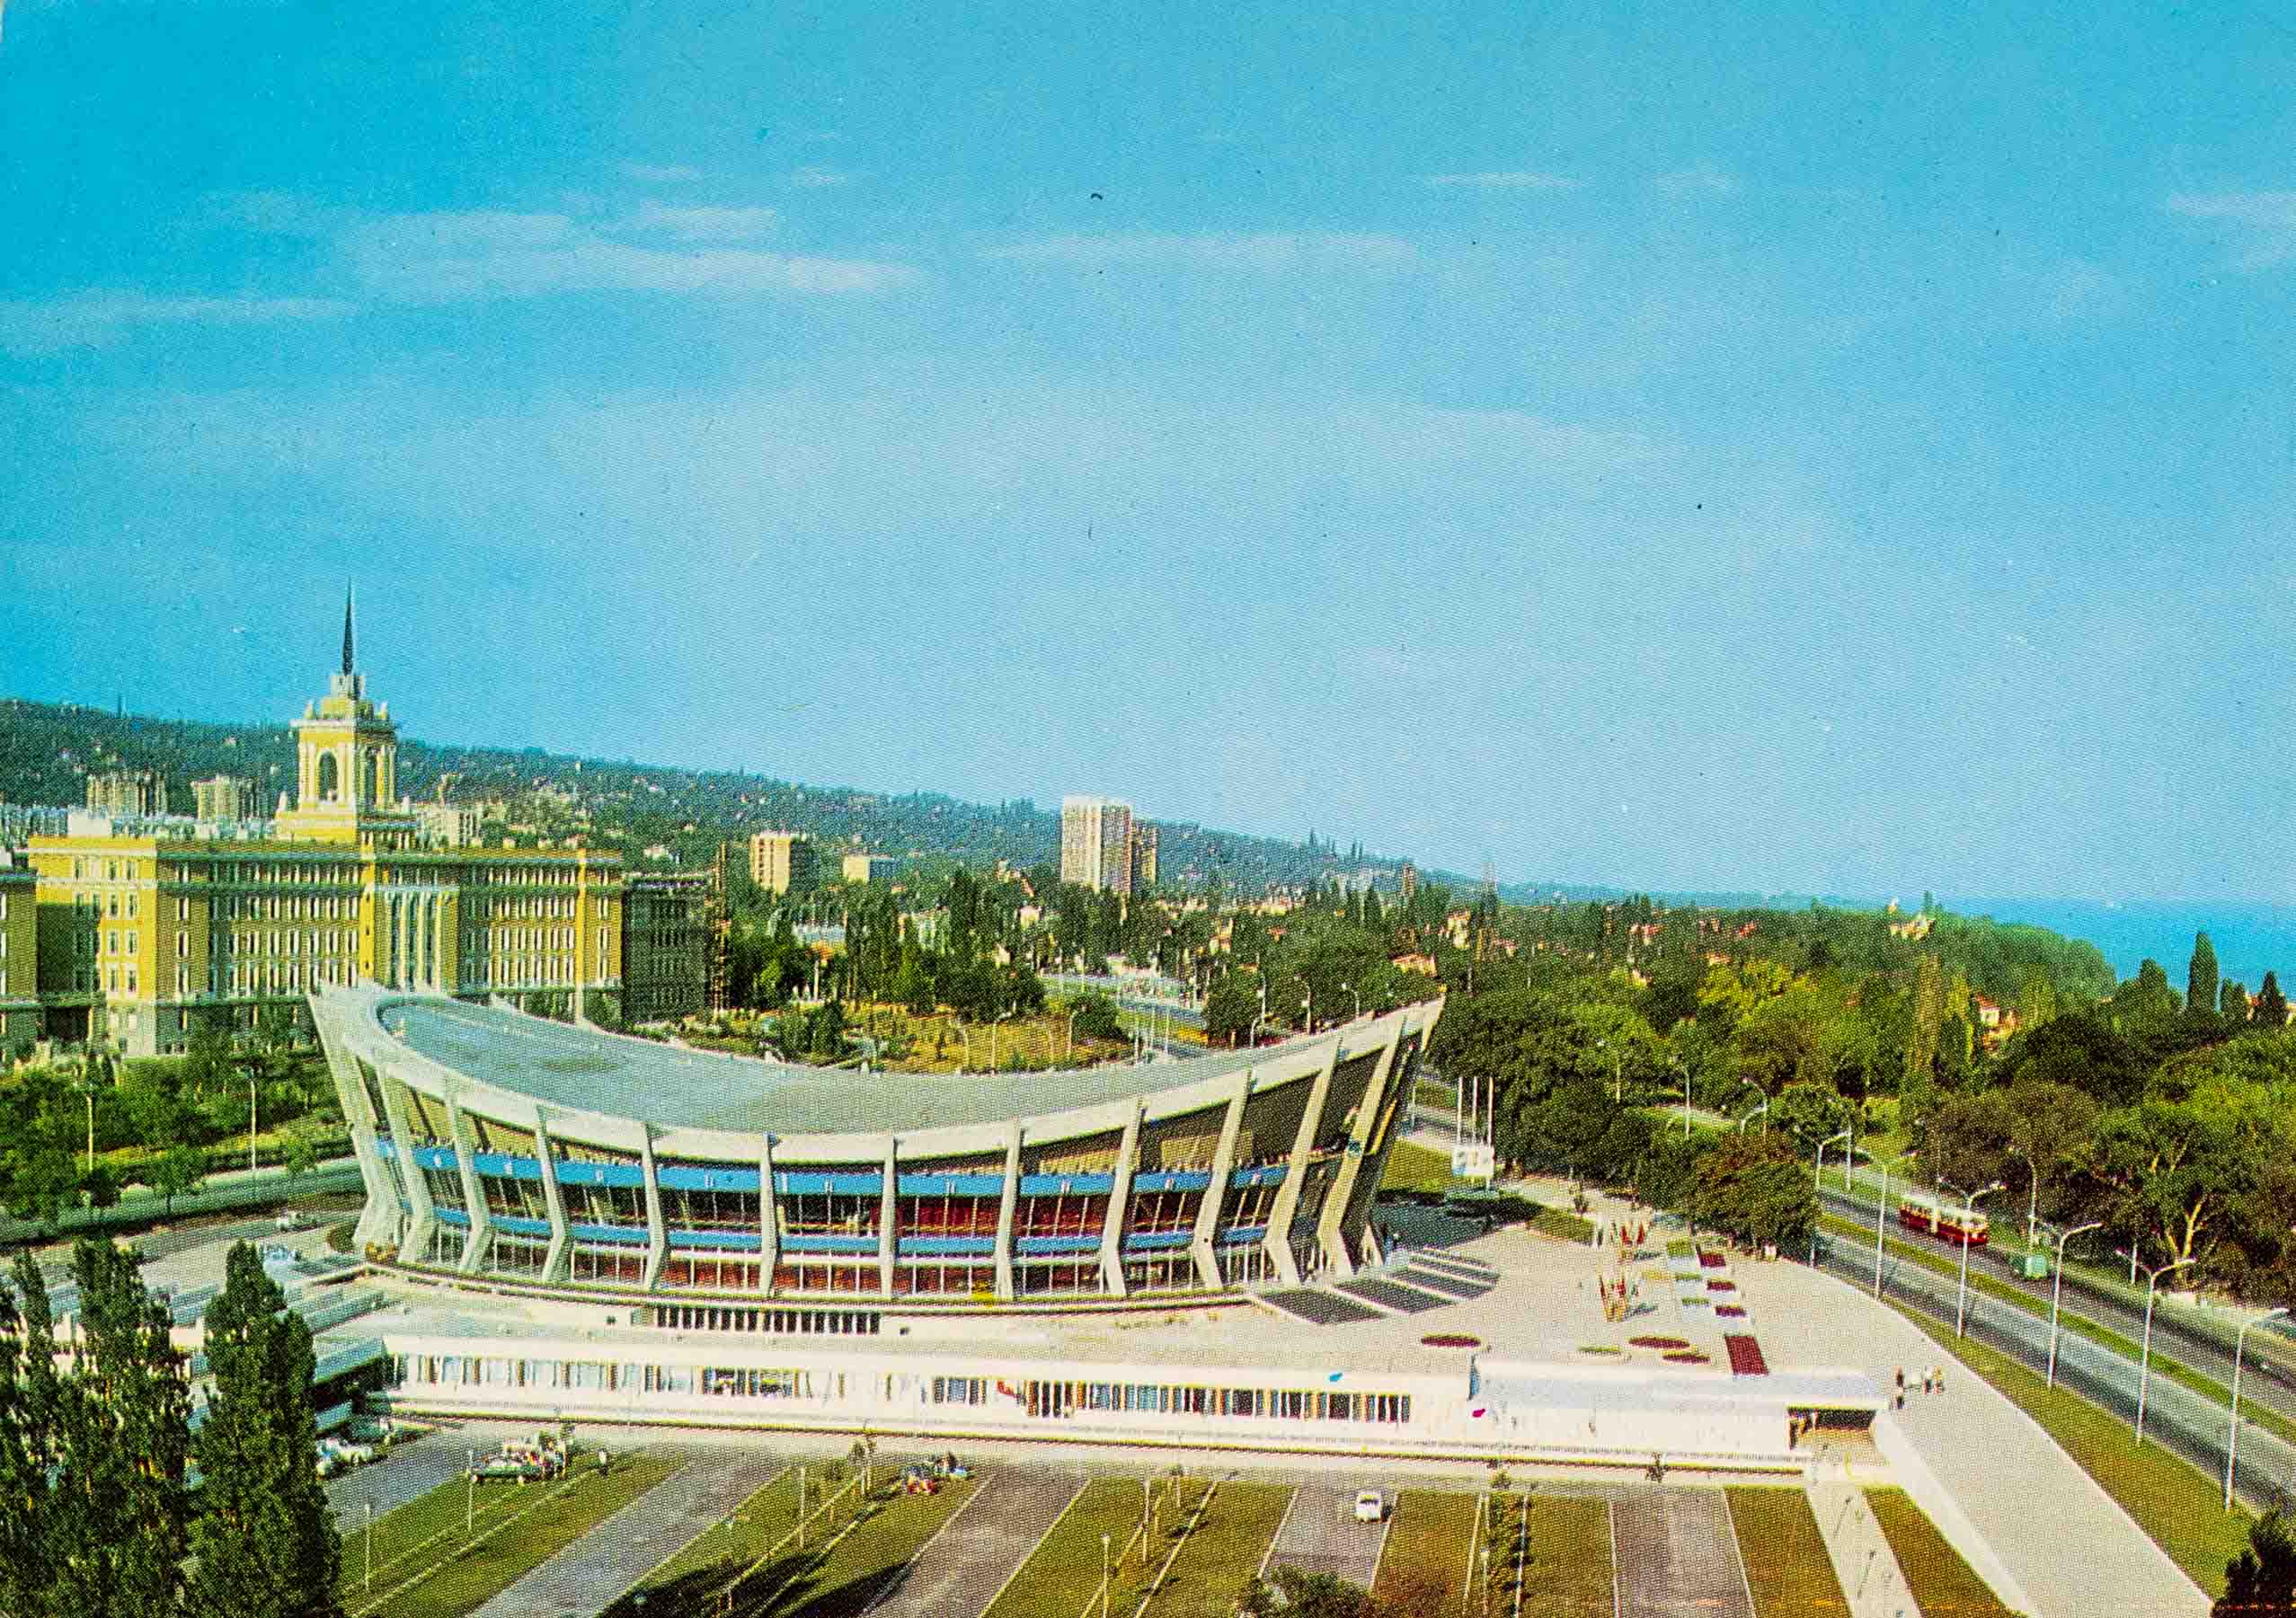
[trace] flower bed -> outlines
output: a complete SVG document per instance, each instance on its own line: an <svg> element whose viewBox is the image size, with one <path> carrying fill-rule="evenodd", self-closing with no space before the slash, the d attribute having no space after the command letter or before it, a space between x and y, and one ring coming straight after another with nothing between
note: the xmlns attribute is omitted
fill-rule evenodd
<svg viewBox="0 0 2296 1618"><path fill-rule="evenodd" d="M1717 1269L1726 1267L1727 1261L1726 1256L1719 1252L1704 1250L1700 1250L1698 1253L1699 1261L1703 1267Z"/></svg>
<svg viewBox="0 0 2296 1618"><path fill-rule="evenodd" d="M1763 1375L1768 1374L1769 1368L1756 1339L1751 1335L1733 1333L1724 1335L1724 1343L1728 1355L1733 1374L1736 1375Z"/></svg>
<svg viewBox="0 0 2296 1618"><path fill-rule="evenodd" d="M1685 1365L1703 1365L1710 1363L1710 1357L1701 1352L1691 1350L1670 1352L1662 1357L1667 1363Z"/></svg>
<svg viewBox="0 0 2296 1618"><path fill-rule="evenodd" d="M1735 1282L1727 1278L1710 1278L1706 1283L1706 1290L1713 1292L1727 1292L1735 1290Z"/></svg>
<svg viewBox="0 0 2296 1618"><path fill-rule="evenodd" d="M1441 1348L1476 1348L1482 1346L1479 1339L1475 1336L1457 1333L1433 1333L1423 1336L1421 1339L1423 1346Z"/></svg>
<svg viewBox="0 0 2296 1618"><path fill-rule="evenodd" d="M1714 1311L1718 1317L1744 1318L1748 1313L1742 1306L1735 1304L1718 1304Z"/></svg>
<svg viewBox="0 0 2296 1618"><path fill-rule="evenodd" d="M1653 1349L1675 1350L1687 1349L1690 1346L1688 1340L1671 1336L1644 1335L1629 1339L1630 1346Z"/></svg>

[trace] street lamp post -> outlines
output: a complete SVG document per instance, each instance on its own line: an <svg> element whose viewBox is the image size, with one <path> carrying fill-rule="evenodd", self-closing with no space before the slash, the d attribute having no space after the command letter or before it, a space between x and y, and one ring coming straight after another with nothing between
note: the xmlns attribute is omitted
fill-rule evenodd
<svg viewBox="0 0 2296 1618"><path fill-rule="evenodd" d="M1112 1578L1110 1564L1111 1534L1105 1532L1101 1535L1102 1546L1103 1575L1101 1593L1102 1596L1102 1618L1108 1618Z"/></svg>
<svg viewBox="0 0 2296 1618"><path fill-rule="evenodd" d="M1968 1260L1972 1245L1966 1220L1973 1218L1974 1204L1979 1198L2007 1189L1999 1180L1968 1193L1964 1198L1965 1215L1964 1227L1960 1233L1961 1249L1956 1312L1956 1337L1965 1336ZM1938 1182L1941 1190L1953 1189L1941 1179Z"/></svg>
<svg viewBox="0 0 2296 1618"><path fill-rule="evenodd" d="M256 1148L257 1114L256 1083L254 1073L251 1068L247 1074L250 1092L249 1164L251 1174L256 1168Z"/></svg>
<svg viewBox="0 0 2296 1618"><path fill-rule="evenodd" d="M2074 1237L2102 1227L2104 1222L2098 1221L2075 1227L2058 1235L2056 1242L2057 1260L2052 1285L2050 1339L2047 1359L2046 1385L2052 1390L2059 1338L2059 1306L2061 1292L2061 1278L2066 1244Z"/></svg>
<svg viewBox="0 0 2296 1618"><path fill-rule="evenodd" d="M1614 1105L1623 1104L1622 1072L1622 1050L1613 1049L1614 1076ZM1607 1038L1597 1040L1598 1050L1610 1048L1610 1042Z"/></svg>
<svg viewBox="0 0 2296 1618"><path fill-rule="evenodd" d="M1669 1065L1671 1070L1680 1074L1682 1092L1682 1122L1686 1141L1690 1137L1692 1131L1690 1077L1689 1070L1681 1066L1680 1062L1670 1057Z"/></svg>
<svg viewBox="0 0 2296 1618"><path fill-rule="evenodd" d="M2120 1255L2130 1258L2133 1269L2143 1268L2148 1282L2146 1311L2141 1361L2140 1391L2134 1428L2137 1442L2141 1446L2149 1388L2149 1360L2150 1331L2159 1280L2163 1276L2185 1267L2195 1261L2190 1258L2178 1260L2157 1268L2140 1266L2136 1257L2136 1245L2132 1242L2132 1248Z"/></svg>
<svg viewBox="0 0 2296 1618"><path fill-rule="evenodd" d="M2282 1305L2249 1320L2242 1325L2236 1338L2236 1354L2234 1374L2231 1385L2231 1406L2225 1463L2223 1499L2225 1511L2232 1509L2235 1460L2238 1426L2238 1409L2242 1349L2247 1331L2265 1321L2289 1314L2289 1308Z"/></svg>
<svg viewBox="0 0 2296 1618"><path fill-rule="evenodd" d="M1873 1294L1878 1299L1882 1294L1884 1266L1884 1232L1888 1197L1889 1174L1891 1166L1916 1154L1912 1150L1881 1161L1882 1176L1876 1207L1876 1215Z"/></svg>
<svg viewBox="0 0 2296 1618"><path fill-rule="evenodd" d="M1837 1141L1848 1141L1851 1137L1851 1131L1845 1129L1822 1141L1818 1145L1813 1177L1813 1195L1822 1192L1823 1154L1827 1146ZM1813 1217L1810 1247L1810 1262L1814 1267L1817 1261L1817 1223Z"/></svg>
<svg viewBox="0 0 2296 1618"><path fill-rule="evenodd" d="M371 1590L373 1562L372 1559L373 1541L374 1506L372 1502L366 1502L365 1507L365 1587Z"/></svg>
<svg viewBox="0 0 2296 1618"><path fill-rule="evenodd" d="M1009 1010L997 1015L992 1021L992 1038L990 1072L999 1071L997 1051L998 1032L1002 1022L1015 1014L1014 1011Z"/></svg>
<svg viewBox="0 0 2296 1618"><path fill-rule="evenodd" d="M1351 984L1343 982L1338 986L1343 991L1348 993L1352 996L1354 1006L1353 1018L1359 1020L1361 1016L1361 997L1360 992L1353 989Z"/></svg>
<svg viewBox="0 0 2296 1618"><path fill-rule="evenodd" d="M1738 1120L1736 1133L1742 1135L1745 1125L1756 1118L1764 1116L1769 1109L1770 1101L1766 1098L1758 1106ZM1765 1134L1767 1127L1765 1118L1764 1129Z"/></svg>
<svg viewBox="0 0 2296 1618"><path fill-rule="evenodd" d="M474 1486L476 1475L475 1451L473 1447L467 1449L465 1537L470 1537L474 1523Z"/></svg>

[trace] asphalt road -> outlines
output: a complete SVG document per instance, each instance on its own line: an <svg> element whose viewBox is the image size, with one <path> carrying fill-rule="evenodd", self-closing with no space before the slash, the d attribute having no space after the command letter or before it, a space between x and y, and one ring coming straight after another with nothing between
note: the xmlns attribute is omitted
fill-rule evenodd
<svg viewBox="0 0 2296 1618"><path fill-rule="evenodd" d="M1721 1490L1668 1488L1627 1495L1614 1505L1618 1611L1622 1618L1754 1618L1736 1543Z"/></svg>
<svg viewBox="0 0 2296 1618"><path fill-rule="evenodd" d="M1268 1554L1267 1566L1290 1565L1308 1574L1331 1574L1368 1590L1373 1582L1390 1519L1373 1524L1355 1521L1353 1511L1356 1489L1317 1481L1299 1487Z"/></svg>

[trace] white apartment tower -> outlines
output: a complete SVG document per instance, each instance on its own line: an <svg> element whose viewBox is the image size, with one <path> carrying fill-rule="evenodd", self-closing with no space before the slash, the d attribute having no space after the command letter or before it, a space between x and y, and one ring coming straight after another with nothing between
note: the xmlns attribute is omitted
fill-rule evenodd
<svg viewBox="0 0 2296 1618"><path fill-rule="evenodd" d="M1131 877L1132 810L1126 801L1096 797L1072 795L1062 799L1061 880L1129 896L1132 890Z"/></svg>

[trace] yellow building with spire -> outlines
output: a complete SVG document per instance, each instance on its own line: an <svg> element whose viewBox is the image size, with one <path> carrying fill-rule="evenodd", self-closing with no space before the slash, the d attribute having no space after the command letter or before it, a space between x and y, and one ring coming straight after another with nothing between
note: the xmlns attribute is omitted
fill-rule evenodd
<svg viewBox="0 0 2296 1618"><path fill-rule="evenodd" d="M49 1039L100 1041L132 1056L182 1051L202 1018L245 1026L273 1007L306 1023L305 997L320 986L363 980L473 999L567 997L579 1012L583 992L620 986L622 872L618 853L584 849L484 849L432 841L396 789L396 731L386 705L370 702L356 666L351 609L347 602L341 669L296 722L297 789L260 838L208 840L144 828L32 837L28 856L36 877L38 992Z"/></svg>

